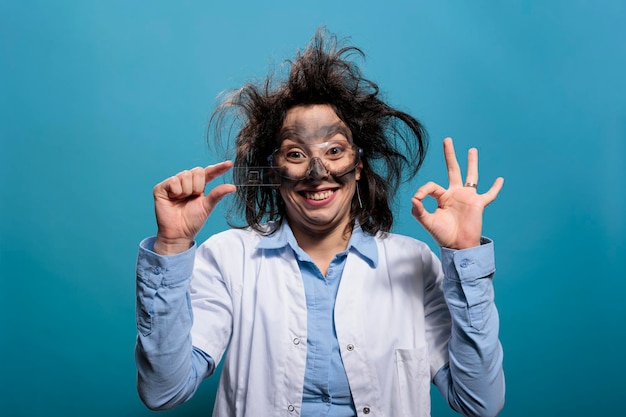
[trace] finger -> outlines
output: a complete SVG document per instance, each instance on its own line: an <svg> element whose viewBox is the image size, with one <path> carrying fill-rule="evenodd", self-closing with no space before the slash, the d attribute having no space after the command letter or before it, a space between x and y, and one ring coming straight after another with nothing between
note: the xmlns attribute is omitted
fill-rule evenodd
<svg viewBox="0 0 626 417"><path fill-rule="evenodd" d="M181 196L188 196L192 195L193 191L193 180L192 178L193 176L190 170L185 170L177 174L178 179L179 177L181 188L182 186L182 191Z"/></svg>
<svg viewBox="0 0 626 417"><path fill-rule="evenodd" d="M468 152L468 163L467 170L466 183L478 184L478 150L475 148L471 148Z"/></svg>
<svg viewBox="0 0 626 417"><path fill-rule="evenodd" d="M205 184L211 181L217 177L224 174L226 172L231 168L233 164L232 161L223 161L223 162L213 165L208 166L204 168L205 176Z"/></svg>
<svg viewBox="0 0 626 417"><path fill-rule="evenodd" d="M484 205L486 206L495 200L497 196L502 188L504 183L504 180L501 176L494 181L494 183L491 188L485 193L480 196L483 198Z"/></svg>
<svg viewBox="0 0 626 417"><path fill-rule="evenodd" d="M204 168L200 167L196 167L191 170L192 178L192 191L194 195L199 195L204 193L205 185L206 185L205 178L205 172Z"/></svg>
<svg viewBox="0 0 626 417"><path fill-rule="evenodd" d="M231 184L222 184L214 188L213 188L205 198L205 207L208 213L210 214L218 203L227 195L236 191L236 186Z"/></svg>
<svg viewBox="0 0 626 417"><path fill-rule="evenodd" d="M154 187L153 193L154 197L176 198L182 194L182 188L180 180L177 176L173 176L168 178Z"/></svg>
<svg viewBox="0 0 626 417"><path fill-rule="evenodd" d="M422 223L426 222L428 217L430 214L425 208L421 200L413 196L412 201L412 214L416 219Z"/></svg>
<svg viewBox="0 0 626 417"><path fill-rule="evenodd" d="M455 153L452 139L449 137L444 140L444 155L447 167L448 173L448 177L450 186L463 186L460 167L457 160Z"/></svg>
<svg viewBox="0 0 626 417"><path fill-rule="evenodd" d="M428 196L432 196L434 198L438 200L446 191L446 189L436 183L431 181L420 187L413 197L421 201Z"/></svg>

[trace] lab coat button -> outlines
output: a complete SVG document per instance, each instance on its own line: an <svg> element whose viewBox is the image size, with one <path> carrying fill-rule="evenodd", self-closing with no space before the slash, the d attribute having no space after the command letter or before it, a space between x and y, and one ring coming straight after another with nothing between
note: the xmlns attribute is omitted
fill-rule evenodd
<svg viewBox="0 0 626 417"><path fill-rule="evenodd" d="M352 344L348 344L347 346L347 350L349 351L353 351L354 349L354 345Z"/></svg>
<svg viewBox="0 0 626 417"><path fill-rule="evenodd" d="M301 341L300 340L298 337L294 338L293 341L294 345L299 345Z"/></svg>
<svg viewBox="0 0 626 417"><path fill-rule="evenodd" d="M363 409L363 413L365 414L369 414L371 410L370 409L369 407L364 407Z"/></svg>
<svg viewBox="0 0 626 417"><path fill-rule="evenodd" d="M291 412L292 412L296 409L295 408L294 406L290 404L288 407L288 411Z"/></svg>

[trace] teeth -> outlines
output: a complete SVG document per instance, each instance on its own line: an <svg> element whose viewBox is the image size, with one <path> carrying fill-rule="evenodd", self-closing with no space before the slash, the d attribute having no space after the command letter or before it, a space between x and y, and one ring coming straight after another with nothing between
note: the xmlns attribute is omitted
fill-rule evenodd
<svg viewBox="0 0 626 417"><path fill-rule="evenodd" d="M306 193L305 195L307 199L309 199L317 201L323 200L328 198L333 194L333 190L329 190L325 191L312 193Z"/></svg>

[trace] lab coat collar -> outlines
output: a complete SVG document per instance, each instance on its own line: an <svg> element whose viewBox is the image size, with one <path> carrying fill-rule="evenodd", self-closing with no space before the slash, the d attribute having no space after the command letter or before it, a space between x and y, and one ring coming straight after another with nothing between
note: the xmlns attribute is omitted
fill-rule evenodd
<svg viewBox="0 0 626 417"><path fill-rule="evenodd" d="M363 231L358 223L356 223L349 241L346 252L355 251L361 257L374 269L378 263L378 252L375 237ZM275 232L261 239L256 249L282 249L288 245L292 247L296 254L300 254L304 251L298 246L292 231L287 221L283 221L281 225L277 227Z"/></svg>

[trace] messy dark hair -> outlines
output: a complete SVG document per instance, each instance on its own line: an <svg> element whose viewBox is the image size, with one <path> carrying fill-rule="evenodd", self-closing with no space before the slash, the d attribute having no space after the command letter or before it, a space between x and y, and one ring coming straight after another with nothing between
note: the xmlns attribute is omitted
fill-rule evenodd
<svg viewBox="0 0 626 417"><path fill-rule="evenodd" d="M235 167L259 167L267 165L267 158L279 145L279 133L288 109L300 105L328 104L334 109L340 119L349 127L354 143L363 150L361 176L357 184L359 196L355 193L351 207L351 223L357 221L366 233L390 232L393 222L391 203L401 182L416 175L425 157L427 145L426 131L419 121L406 113L391 107L381 99L378 85L363 77L353 57L365 58L360 48L346 45L324 29L319 29L304 50L297 53L294 61L287 61L289 73L285 80L276 82L270 74L262 83L251 83L229 94L212 116L210 126L218 143L223 142L225 132L238 131L235 138ZM282 222L286 214L285 204L276 189L271 187L238 187L234 212L245 215L246 225L262 233L268 233L263 224L268 221ZM233 172L235 183L246 180L244 170Z"/></svg>

